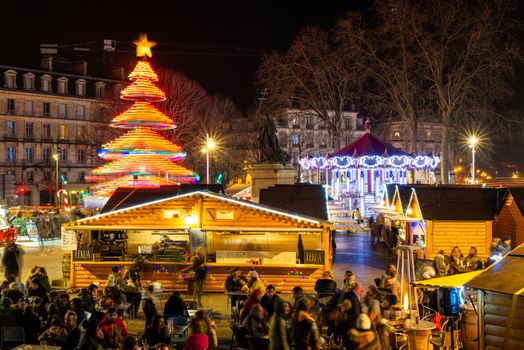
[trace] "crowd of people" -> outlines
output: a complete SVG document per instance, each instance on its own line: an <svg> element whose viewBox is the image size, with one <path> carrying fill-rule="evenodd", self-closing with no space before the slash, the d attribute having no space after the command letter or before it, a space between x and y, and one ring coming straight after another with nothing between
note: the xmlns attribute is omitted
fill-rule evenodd
<svg viewBox="0 0 524 350"><path fill-rule="evenodd" d="M268 338L268 349L320 349L321 345L344 347L349 350L364 349L388 349L393 328L389 323L397 318L399 307L399 289L395 265L390 265L382 276L376 280L376 284L369 286L367 292L357 280L354 272L346 271L342 288L338 286L331 272L326 270L315 285L315 295L309 295L299 286L293 288L291 302L278 294L275 286L267 285L262 291L260 287L261 282L254 270L245 276L239 269L233 269L225 284L227 290L231 292L247 292L247 299L239 301L240 296L232 293L233 314L238 310L238 318L235 325L244 335L261 338ZM322 338L321 330L327 328L327 332Z"/></svg>

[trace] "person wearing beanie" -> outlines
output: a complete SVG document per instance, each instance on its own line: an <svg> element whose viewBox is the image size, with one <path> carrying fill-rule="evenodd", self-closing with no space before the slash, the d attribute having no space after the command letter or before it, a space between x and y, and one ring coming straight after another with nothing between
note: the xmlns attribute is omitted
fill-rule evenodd
<svg viewBox="0 0 524 350"><path fill-rule="evenodd" d="M379 340L377 335L372 329L372 324L371 320L368 315L364 314L360 314L358 318L357 317L356 327L349 330L345 342L345 347L349 350L379 350L381 349Z"/></svg>
<svg viewBox="0 0 524 350"><path fill-rule="evenodd" d="M256 270L253 270L248 273L248 276L250 279L248 283L249 291L250 294L252 294L254 290L258 290L260 291L262 296L265 294L265 290L266 288L264 283L260 280L259 275Z"/></svg>

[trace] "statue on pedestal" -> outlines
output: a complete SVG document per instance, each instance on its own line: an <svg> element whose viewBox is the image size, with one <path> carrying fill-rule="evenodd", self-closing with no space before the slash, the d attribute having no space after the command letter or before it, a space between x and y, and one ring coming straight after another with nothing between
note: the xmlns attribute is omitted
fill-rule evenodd
<svg viewBox="0 0 524 350"><path fill-rule="evenodd" d="M290 161L290 155L286 152L285 152L280 148L276 132L276 128L273 120L266 116L261 122L261 132L259 136L259 142L261 154L261 161L268 163L280 163L284 165Z"/></svg>

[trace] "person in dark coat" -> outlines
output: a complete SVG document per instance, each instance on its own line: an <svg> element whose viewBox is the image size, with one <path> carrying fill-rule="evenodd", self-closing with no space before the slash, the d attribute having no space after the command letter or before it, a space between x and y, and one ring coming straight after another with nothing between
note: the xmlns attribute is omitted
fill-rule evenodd
<svg viewBox="0 0 524 350"><path fill-rule="evenodd" d="M172 295L169 297L164 306L164 310L163 315L174 315L188 317L189 315L187 310L187 306L182 297L180 291L173 291Z"/></svg>
<svg viewBox="0 0 524 350"><path fill-rule="evenodd" d="M354 328L356 325L356 321L358 317L361 313L361 304L358 296L354 289L355 287L348 289L348 286L343 292L339 299L338 304L342 304L346 300L350 301L350 310L346 310L347 324L350 328Z"/></svg>
<svg viewBox="0 0 524 350"><path fill-rule="evenodd" d="M81 340L79 346L79 350L98 350L103 347L97 336L98 326L100 320L95 318L91 318L87 324L86 331Z"/></svg>
<svg viewBox="0 0 524 350"><path fill-rule="evenodd" d="M7 281L12 282L18 282L20 277L21 263L21 259L23 255L23 250L17 246L15 242L11 239L7 244L4 249L4 253L2 259L2 265L5 270L5 277Z"/></svg>
<svg viewBox="0 0 524 350"><path fill-rule="evenodd" d="M32 297L37 296L44 300L47 299L47 293L46 289L42 286L40 279L36 278L31 281L31 285L28 292L28 297Z"/></svg>
<svg viewBox="0 0 524 350"><path fill-rule="evenodd" d="M329 297L337 293L337 285L333 278L333 274L329 271L324 271L321 278L316 281L314 289L317 293L318 298Z"/></svg>
<svg viewBox="0 0 524 350"><path fill-rule="evenodd" d="M240 322L244 322L243 321L247 316L250 312L253 305L258 304L260 303L262 296L262 294L259 289L255 289L251 295L248 298L244 304L244 306L242 309L240 313Z"/></svg>
<svg viewBox="0 0 524 350"><path fill-rule="evenodd" d="M164 321L164 317L161 315L155 315L153 319L152 325L146 329L144 336L149 346L154 346L157 344L170 343L168 331Z"/></svg>
<svg viewBox="0 0 524 350"><path fill-rule="evenodd" d="M268 315L268 318L270 318L275 310L275 305L277 301L277 300L281 298L276 294L276 288L272 285L268 285L266 288L266 292L262 297L260 304L264 308Z"/></svg>
<svg viewBox="0 0 524 350"><path fill-rule="evenodd" d="M310 302L308 298L302 298L297 300L294 314L292 319L293 321L293 338L295 346L295 349L308 350L320 350L320 334L315 320L309 312L310 306Z"/></svg>
<svg viewBox="0 0 524 350"><path fill-rule="evenodd" d="M41 325L41 321L39 317L35 314L31 306L27 306L18 321L20 327L24 327L25 337L25 342L28 344L38 344L38 333L40 329Z"/></svg>
<svg viewBox="0 0 524 350"><path fill-rule="evenodd" d="M145 329L152 326L153 319L157 314L156 307L154 303L152 294L154 289L152 285L149 285L143 292L143 294L140 305L139 310L139 316L144 316L146 321L145 324Z"/></svg>

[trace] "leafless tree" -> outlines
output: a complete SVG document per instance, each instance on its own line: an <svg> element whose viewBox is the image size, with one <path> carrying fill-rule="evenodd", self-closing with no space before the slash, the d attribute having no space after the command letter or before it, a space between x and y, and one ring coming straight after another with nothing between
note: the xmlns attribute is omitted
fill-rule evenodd
<svg viewBox="0 0 524 350"><path fill-rule="evenodd" d="M448 147L453 130L470 123L482 121L493 126L501 127L514 121L497 112L497 105L508 99L512 92L511 83L515 67L521 56L521 44L518 37L521 24L515 16L518 12L515 1L507 0L458 0L454 1L436 0L429 6L425 1L415 5L416 16L411 18L411 32L418 46L426 74L423 78L428 81L437 107L438 114L443 125L441 163L441 175L443 184L448 182L449 164Z"/></svg>
<svg viewBox="0 0 524 350"><path fill-rule="evenodd" d="M354 87L358 82L358 75L353 73L351 64L342 56L339 45L332 34L315 27L308 27L298 34L288 51L282 54L274 53L266 55L263 59L257 73L257 85L260 90L265 88L269 89L268 101L263 105L262 113L276 115L292 105L297 105L300 109L313 111L319 118L325 121L334 147L339 149L344 107L351 101L355 91Z"/></svg>

